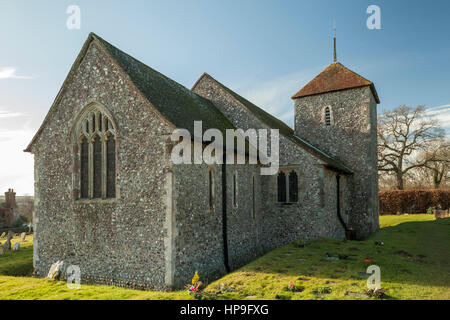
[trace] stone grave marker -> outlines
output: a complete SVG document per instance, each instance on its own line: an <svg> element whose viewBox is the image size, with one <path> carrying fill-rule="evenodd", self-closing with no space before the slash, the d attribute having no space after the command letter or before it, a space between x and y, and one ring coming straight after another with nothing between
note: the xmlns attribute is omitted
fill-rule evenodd
<svg viewBox="0 0 450 320"><path fill-rule="evenodd" d="M5 243L4 242L2 246L5 251L11 250L11 239L13 238L14 234L9 231L8 233L6 242Z"/></svg>

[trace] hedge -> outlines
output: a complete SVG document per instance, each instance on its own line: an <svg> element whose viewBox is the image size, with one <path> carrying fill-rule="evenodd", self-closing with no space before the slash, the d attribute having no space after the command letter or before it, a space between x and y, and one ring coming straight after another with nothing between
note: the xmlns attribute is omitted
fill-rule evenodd
<svg viewBox="0 0 450 320"><path fill-rule="evenodd" d="M438 189L434 190L402 190L380 191L379 194L379 215L403 213L425 213L429 208L434 207L432 208L448 209L450 205L450 190L448 189L443 190Z"/></svg>

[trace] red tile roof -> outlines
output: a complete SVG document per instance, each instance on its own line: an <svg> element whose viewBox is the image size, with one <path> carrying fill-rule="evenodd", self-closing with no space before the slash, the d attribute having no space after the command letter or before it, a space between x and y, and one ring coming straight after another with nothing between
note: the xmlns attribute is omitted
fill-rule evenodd
<svg viewBox="0 0 450 320"><path fill-rule="evenodd" d="M370 81L366 79L345 67L340 63L336 62L331 64L293 96L292 99L323 93L365 86L370 86L377 103L380 103L374 84Z"/></svg>

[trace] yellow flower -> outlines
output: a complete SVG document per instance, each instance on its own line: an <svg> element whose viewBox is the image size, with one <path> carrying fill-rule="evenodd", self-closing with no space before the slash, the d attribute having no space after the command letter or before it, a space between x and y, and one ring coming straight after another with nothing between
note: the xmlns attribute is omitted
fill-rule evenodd
<svg viewBox="0 0 450 320"><path fill-rule="evenodd" d="M192 283L193 285L199 281L198 271L196 271L194 277L192 279Z"/></svg>

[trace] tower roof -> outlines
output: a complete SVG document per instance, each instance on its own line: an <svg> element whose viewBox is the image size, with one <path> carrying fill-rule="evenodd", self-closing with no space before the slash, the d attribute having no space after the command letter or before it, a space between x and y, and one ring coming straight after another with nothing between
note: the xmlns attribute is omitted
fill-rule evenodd
<svg viewBox="0 0 450 320"><path fill-rule="evenodd" d="M368 86L370 86L372 93L374 96L377 103L380 103L379 98L373 83L347 68L338 62L334 62L326 68L292 97L292 99L329 92L354 88Z"/></svg>

